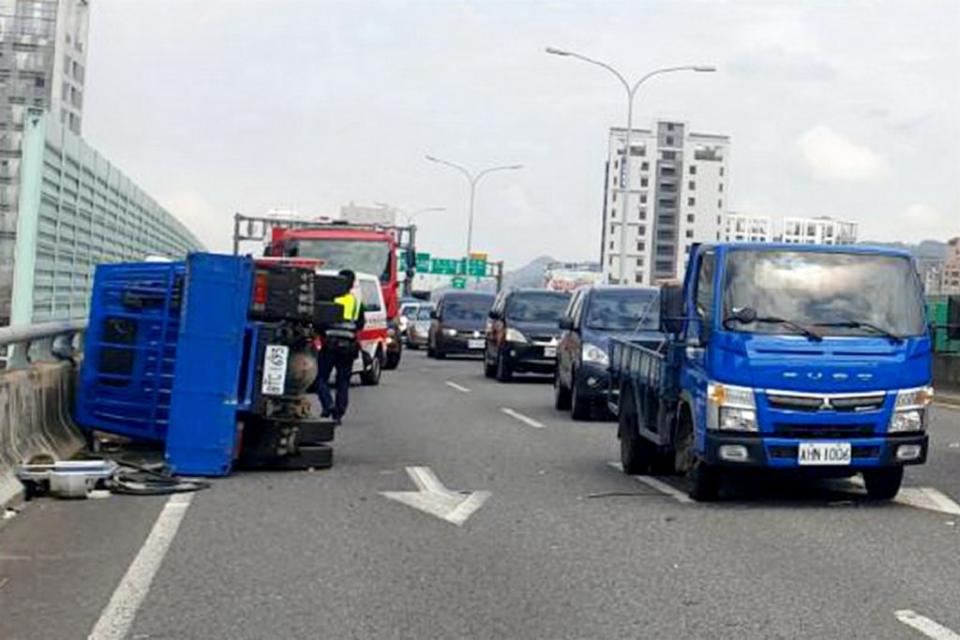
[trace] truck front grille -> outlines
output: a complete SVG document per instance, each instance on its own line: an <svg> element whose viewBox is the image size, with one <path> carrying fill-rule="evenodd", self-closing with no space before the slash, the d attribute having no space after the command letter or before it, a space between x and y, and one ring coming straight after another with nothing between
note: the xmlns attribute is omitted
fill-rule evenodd
<svg viewBox="0 0 960 640"><path fill-rule="evenodd" d="M787 392L767 391L766 395L767 401L772 409L809 412L830 411L844 413L854 413L866 411L875 411L881 409L885 400L886 393L882 391L851 395L845 394L796 394Z"/></svg>

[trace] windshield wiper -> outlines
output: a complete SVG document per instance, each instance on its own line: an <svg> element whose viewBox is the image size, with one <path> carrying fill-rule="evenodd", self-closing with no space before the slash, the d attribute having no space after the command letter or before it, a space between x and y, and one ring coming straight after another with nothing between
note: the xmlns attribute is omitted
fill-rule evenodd
<svg viewBox="0 0 960 640"><path fill-rule="evenodd" d="M813 326L822 327L826 327L849 328L854 329L860 328L873 331L891 340L892 342L899 343L903 341L904 337L893 333L879 326L866 322L854 320L844 320L846 321L828 322L817 323Z"/></svg>
<svg viewBox="0 0 960 640"><path fill-rule="evenodd" d="M741 323L747 324L755 322L769 324L779 324L791 329L813 341L819 342L823 340L823 336L810 328L790 320L778 317L768 316L758 316L755 310L749 307L745 307L736 311L731 315L723 319L723 327L729 329L731 323L735 321Z"/></svg>

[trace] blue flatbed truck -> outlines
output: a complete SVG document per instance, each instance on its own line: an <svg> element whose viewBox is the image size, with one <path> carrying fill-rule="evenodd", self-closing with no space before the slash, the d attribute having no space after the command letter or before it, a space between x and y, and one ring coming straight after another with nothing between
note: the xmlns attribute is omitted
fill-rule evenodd
<svg viewBox="0 0 960 640"><path fill-rule="evenodd" d="M626 474L686 474L691 497L701 501L717 499L724 476L735 471L780 470L813 477L849 477L861 473L869 498L892 499L900 489L904 466L924 463L927 456L929 408L933 396L931 334L926 320L921 283L909 253L883 248L781 244L734 244L694 245L683 282L661 287L661 326L667 338L655 349L620 338L610 341L610 409L617 415L622 467Z"/></svg>

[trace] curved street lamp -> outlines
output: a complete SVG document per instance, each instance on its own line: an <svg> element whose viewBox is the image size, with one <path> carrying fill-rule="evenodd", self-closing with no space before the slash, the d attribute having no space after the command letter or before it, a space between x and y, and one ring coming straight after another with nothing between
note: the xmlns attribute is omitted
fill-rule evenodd
<svg viewBox="0 0 960 640"><path fill-rule="evenodd" d="M630 213L629 202L632 178L631 171L630 146L631 142L634 99L640 85L654 76L667 73L686 71L701 72L716 72L716 67L705 65L690 65L667 67L656 69L644 75L632 84L618 71L607 63L570 51L547 47L545 53L566 57L572 57L603 68L613 74L623 86L627 94L627 124L624 148L624 171L626 175L626 179L621 186L623 201L622 207L624 215L621 220L620 233L619 284L626 284L626 269L627 217Z"/></svg>
<svg viewBox="0 0 960 640"><path fill-rule="evenodd" d="M447 166L456 170L462 174L468 181L470 185L470 189L468 215L468 224L466 248L466 254L469 258L472 248L472 235L474 215L476 186L480 179L487 174L498 171L518 170L524 167L520 164L495 166L483 169L475 174L463 166L456 163L435 157L431 155L425 155L426 160Z"/></svg>

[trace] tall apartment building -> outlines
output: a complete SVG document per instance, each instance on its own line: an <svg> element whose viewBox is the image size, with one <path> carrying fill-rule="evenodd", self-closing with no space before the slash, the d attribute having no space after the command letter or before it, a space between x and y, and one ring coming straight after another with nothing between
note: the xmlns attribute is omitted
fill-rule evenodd
<svg viewBox="0 0 960 640"><path fill-rule="evenodd" d="M715 241L721 238L726 191L729 179L727 167L730 139L726 136L690 132L687 123L672 121L658 121L653 129L634 129L631 135L631 193L628 212L623 209L626 169L624 161L626 128L611 128L606 168L601 260L605 281L612 283L620 283L620 261L625 260L625 284L654 284L658 281L682 277L690 245L696 242ZM626 224L626 244L621 246L621 224Z"/></svg>
<svg viewBox="0 0 960 640"><path fill-rule="evenodd" d="M0 0L0 327L9 319L13 271L24 122L28 110L38 108L47 110L70 131L79 135L81 131L84 96L89 0Z"/></svg>
<svg viewBox="0 0 960 640"><path fill-rule="evenodd" d="M727 242L771 242L774 238L773 222L770 217L736 213L730 213L725 216L723 239Z"/></svg>
<svg viewBox="0 0 960 640"><path fill-rule="evenodd" d="M948 295L955 295L960 294L960 237L955 237L948 241L949 253L942 266L940 285L940 293Z"/></svg>
<svg viewBox="0 0 960 640"><path fill-rule="evenodd" d="M782 241L786 243L799 244L823 244L828 245L853 244L857 243L857 224L852 222L840 221L825 216L812 218L794 217L783 218L783 226Z"/></svg>

